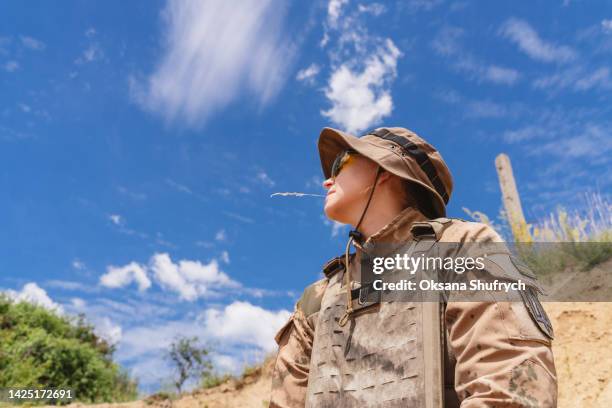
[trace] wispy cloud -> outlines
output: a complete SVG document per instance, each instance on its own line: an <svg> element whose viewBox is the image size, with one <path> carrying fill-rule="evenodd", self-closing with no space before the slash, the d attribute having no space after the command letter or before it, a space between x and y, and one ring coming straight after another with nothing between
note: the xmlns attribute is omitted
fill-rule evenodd
<svg viewBox="0 0 612 408"><path fill-rule="evenodd" d="M349 226L348 224L343 224L329 219L323 215L321 215L321 219L322 219L324 225L331 227L331 237L334 238L338 236L345 231L346 231Z"/></svg>
<svg viewBox="0 0 612 408"><path fill-rule="evenodd" d="M612 89L612 80L609 67L602 67L590 70L580 65L576 65L556 73L543 76L535 79L532 84L533 88L540 89L559 90L568 89L579 92L582 91L588 91L594 89L600 89L607 90Z"/></svg>
<svg viewBox="0 0 612 408"><path fill-rule="evenodd" d="M314 84L316 77L320 71L319 64L313 63L306 68L299 70L296 76L296 80L310 84Z"/></svg>
<svg viewBox="0 0 612 408"><path fill-rule="evenodd" d="M407 0L399 3L399 7L406 9L410 13L414 14L414 13L430 11L442 4L445 0Z"/></svg>
<svg viewBox="0 0 612 408"><path fill-rule="evenodd" d="M348 3L348 0L329 0L327 10L327 22L331 28L337 27L336 26L342 10L342 7Z"/></svg>
<svg viewBox="0 0 612 408"><path fill-rule="evenodd" d="M379 16L386 12L386 8L383 4L379 3L372 3L367 5L361 4L358 5L358 10L359 12L364 13L371 14L375 16Z"/></svg>
<svg viewBox="0 0 612 408"><path fill-rule="evenodd" d="M224 229L220 229L215 235L215 240L221 242L223 242L227 240L227 234L225 230Z"/></svg>
<svg viewBox="0 0 612 408"><path fill-rule="evenodd" d="M456 70L467 74L469 80L473 80L479 83L486 82L503 85L512 85L519 81L521 74L515 69L487 63L466 50L463 44L463 39L466 31L458 27L450 26L444 26L437 34L432 41L431 45L434 51L439 55L447 58L451 66Z"/></svg>
<svg viewBox="0 0 612 408"><path fill-rule="evenodd" d="M26 36L21 36L20 39L23 46L32 50L39 51L44 50L46 46L43 42L32 37Z"/></svg>
<svg viewBox="0 0 612 408"><path fill-rule="evenodd" d="M499 31L501 35L518 45L519 49L533 59L544 62L554 62L561 63L571 61L577 58L577 52L569 46L561 45L557 45L552 42L543 40L532 26L527 22L523 20L515 18L510 18L503 23Z"/></svg>
<svg viewBox="0 0 612 408"><path fill-rule="evenodd" d="M484 73L485 77L491 82L509 85L515 83L519 79L519 75L518 71L514 69L501 67L492 65L488 67Z"/></svg>
<svg viewBox="0 0 612 408"><path fill-rule="evenodd" d="M74 62L79 65L89 63L100 60L104 57L104 53L101 48L98 44L90 44L82 53L79 57L76 58Z"/></svg>
<svg viewBox="0 0 612 408"><path fill-rule="evenodd" d="M433 95L438 99L444 102L457 107L458 112L462 112L464 117L470 119L493 118L511 118L518 117L528 109L523 103L507 102L502 103L487 99L471 99L462 95L456 91L452 90L445 91L439 91Z"/></svg>
<svg viewBox="0 0 612 408"><path fill-rule="evenodd" d="M122 216L118 214L110 214L108 217L111 222L116 225L120 226L124 224L124 220Z"/></svg>
<svg viewBox="0 0 612 408"><path fill-rule="evenodd" d="M231 218L239 221L245 223L251 224L255 223L255 220L249 217L239 214L232 212L223 210L222 213L227 216Z"/></svg>
<svg viewBox="0 0 612 408"><path fill-rule="evenodd" d="M275 183L265 171L261 170L257 172L256 177L257 181L269 187L274 187Z"/></svg>
<svg viewBox="0 0 612 408"><path fill-rule="evenodd" d="M10 72L14 72L18 70L20 66L18 62L13 60L9 60L11 61L7 61L3 66L3 69L7 72L12 73Z"/></svg>
<svg viewBox="0 0 612 408"><path fill-rule="evenodd" d="M162 115L168 121L183 120L190 126L200 125L212 114L223 109L245 92L251 92L262 106L271 101L285 82L287 70L293 59L294 50L284 29L285 6L269 0L223 1L169 0L163 14L166 25L165 48L162 57L153 73L144 84L132 79L131 88L133 98L146 110Z"/></svg>

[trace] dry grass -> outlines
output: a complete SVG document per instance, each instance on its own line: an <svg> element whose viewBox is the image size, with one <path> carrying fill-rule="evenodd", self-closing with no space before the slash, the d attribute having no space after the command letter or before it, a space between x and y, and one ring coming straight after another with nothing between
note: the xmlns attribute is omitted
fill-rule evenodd
<svg viewBox="0 0 612 408"><path fill-rule="evenodd" d="M511 230L513 235L505 241L515 243L518 255L538 274L547 274L562 271L568 268L574 268L586 270L611 258L612 254L612 203L599 194L585 195L586 209L580 212L576 210L570 212L560 207L554 212L543 218L532 223L522 223L518 225L509 225L508 218L502 213L500 217L506 225L494 225L486 214L464 208L464 211L476 221L485 223L493 227L498 231Z"/></svg>

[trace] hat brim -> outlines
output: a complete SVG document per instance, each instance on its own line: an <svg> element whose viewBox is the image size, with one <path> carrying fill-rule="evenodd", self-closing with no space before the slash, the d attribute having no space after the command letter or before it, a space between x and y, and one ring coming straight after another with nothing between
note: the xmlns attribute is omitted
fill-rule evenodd
<svg viewBox="0 0 612 408"><path fill-rule="evenodd" d="M356 151L361 155L379 163L386 157L393 153L385 148L369 142L365 140L332 128L324 128L321 132L318 142L318 147L322 169L324 175L326 179L331 177L331 171L333 163L338 154L347 149L352 149Z"/></svg>

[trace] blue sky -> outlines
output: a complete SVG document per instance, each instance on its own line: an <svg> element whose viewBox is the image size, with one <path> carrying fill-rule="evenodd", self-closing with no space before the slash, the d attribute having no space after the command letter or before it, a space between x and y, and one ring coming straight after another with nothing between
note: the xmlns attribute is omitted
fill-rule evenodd
<svg viewBox="0 0 612 408"><path fill-rule="evenodd" d="M117 2L3 2L0 6L0 132L1 188L0 287L21 299L30 299L68 314L85 313L100 333L117 345L116 358L140 379L142 391L154 390L171 377L160 354L176 334L195 335L215 346L215 361L220 370L237 371L274 348L272 337L288 316L303 287L317 279L323 262L341 252L347 229L324 220L320 198L269 198L274 191L322 192L316 141L321 127L331 126L359 133L379 125L402 126L413 130L439 148L454 175L455 187L449 208L450 216L467 217L462 206L496 217L502 207L493 158L502 151L510 155L527 219L534 222L560 205L579 210L584 206L583 194L597 192L609 198L612 182L609 157L612 150L612 3L603 1L475 2L428 0L370 3L338 0L307 2L173 0Z"/></svg>

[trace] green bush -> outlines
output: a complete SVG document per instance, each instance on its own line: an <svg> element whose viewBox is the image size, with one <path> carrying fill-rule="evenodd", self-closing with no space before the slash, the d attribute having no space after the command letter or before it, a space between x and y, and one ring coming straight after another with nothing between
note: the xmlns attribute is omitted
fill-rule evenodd
<svg viewBox="0 0 612 408"><path fill-rule="evenodd" d="M75 318L66 317L27 302L15 303L0 294L0 387L39 388L71 388L77 400L85 402L106 402L131 400L137 398L137 385L112 359L114 348L94 333L93 327L87 324L82 316Z"/></svg>

